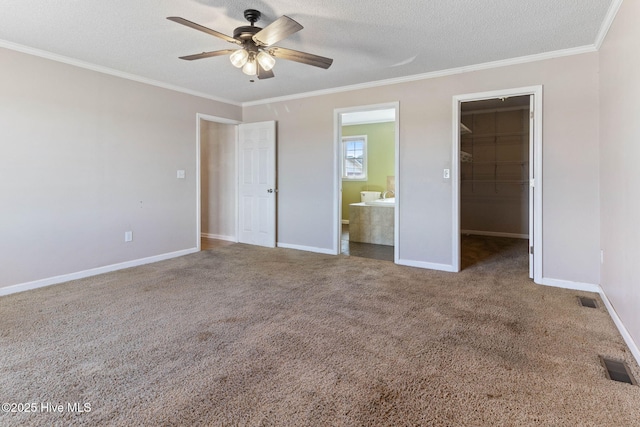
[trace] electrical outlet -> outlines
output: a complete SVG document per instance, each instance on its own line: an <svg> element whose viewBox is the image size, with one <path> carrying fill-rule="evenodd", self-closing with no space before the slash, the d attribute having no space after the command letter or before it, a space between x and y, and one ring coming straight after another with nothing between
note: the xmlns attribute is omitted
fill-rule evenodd
<svg viewBox="0 0 640 427"><path fill-rule="evenodd" d="M445 179L449 179L450 177L450 169L444 169L443 172L443 178Z"/></svg>
<svg viewBox="0 0 640 427"><path fill-rule="evenodd" d="M126 231L125 234L125 242L131 242L133 240L132 235L132 231Z"/></svg>

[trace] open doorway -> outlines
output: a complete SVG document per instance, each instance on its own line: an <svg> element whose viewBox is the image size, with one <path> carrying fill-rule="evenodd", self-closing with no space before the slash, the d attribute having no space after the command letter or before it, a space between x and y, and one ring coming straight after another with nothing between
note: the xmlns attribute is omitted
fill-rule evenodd
<svg viewBox="0 0 640 427"><path fill-rule="evenodd" d="M337 253L354 256L384 260L395 262L397 258L397 224L399 200L397 175L398 169L398 103L336 110L335 122L336 126L337 190L336 194L338 210L337 223Z"/></svg>
<svg viewBox="0 0 640 427"><path fill-rule="evenodd" d="M454 147L454 264L463 269L501 252L514 249L518 252L529 253L528 273L531 278L540 280L542 268L541 173L541 86L454 97L455 142Z"/></svg>
<svg viewBox="0 0 640 427"><path fill-rule="evenodd" d="M198 179L198 231L200 250L206 250L237 242L237 173L236 169L237 147L237 122L211 116L198 115L197 121L199 181Z"/></svg>
<svg viewBox="0 0 640 427"><path fill-rule="evenodd" d="M276 121L270 121L251 123L242 123L233 120L197 114L197 237L197 248L202 250L202 239L245 243L269 247L276 247L276 130Z"/></svg>
<svg viewBox="0 0 640 427"><path fill-rule="evenodd" d="M530 95L461 102L460 139L460 203L461 269L465 269L486 259L507 251L527 253L529 236L529 209L530 131Z"/></svg>

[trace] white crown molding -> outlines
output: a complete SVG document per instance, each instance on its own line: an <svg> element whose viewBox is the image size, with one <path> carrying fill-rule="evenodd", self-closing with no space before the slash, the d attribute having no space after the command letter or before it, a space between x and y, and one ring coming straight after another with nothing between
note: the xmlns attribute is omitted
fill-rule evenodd
<svg viewBox="0 0 640 427"><path fill-rule="evenodd" d="M573 48L477 64L455 68L407 76L338 87L252 101L240 102L214 96L132 74L97 65L0 39L0 47L40 57L94 71L154 86L240 107L247 107L311 97L333 94L428 79L443 77L458 74L527 63L581 54L595 52L599 49L621 5L623 0L614 0L609 9L594 44Z"/></svg>
<svg viewBox="0 0 640 427"><path fill-rule="evenodd" d="M622 4L623 0L614 0L611 4L609 10L608 10L604 20L596 37L595 46L597 50L599 50Z"/></svg>
<svg viewBox="0 0 640 427"><path fill-rule="evenodd" d="M442 77L470 72L502 67L557 58L587 53L597 52L596 44L585 46L507 59L443 70L396 78L375 81L352 85L302 93L253 101L242 102L242 107L247 107L311 97L319 96L396 84Z"/></svg>
<svg viewBox="0 0 640 427"><path fill-rule="evenodd" d="M140 76L97 65L68 57L33 48L4 40L0 40L0 47L43 58L94 71L105 74L162 88L194 96L228 104L241 107L243 105L239 102L217 97L204 93L165 83Z"/></svg>

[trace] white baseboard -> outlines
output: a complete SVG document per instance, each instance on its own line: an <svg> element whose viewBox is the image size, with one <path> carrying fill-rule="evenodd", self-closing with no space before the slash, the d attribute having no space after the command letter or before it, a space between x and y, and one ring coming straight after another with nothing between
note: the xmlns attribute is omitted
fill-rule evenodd
<svg viewBox="0 0 640 427"><path fill-rule="evenodd" d="M623 323L600 285L594 284L575 282L557 279L543 278L540 284L548 286L581 291L591 292L599 294L608 312L630 351L638 364L640 364L640 350Z"/></svg>
<svg viewBox="0 0 640 427"><path fill-rule="evenodd" d="M313 247L283 243L278 242L276 247L292 249L310 252L325 254L333 255L337 255L336 251L332 249Z"/></svg>
<svg viewBox="0 0 640 427"><path fill-rule="evenodd" d="M582 291L598 293L603 292L599 285L595 284L576 282L564 280L543 277L539 284L547 286Z"/></svg>
<svg viewBox="0 0 640 427"><path fill-rule="evenodd" d="M403 259L398 259L395 264L401 265L421 268L441 271L452 272L458 271L452 265L448 264L443 264L427 262L411 260Z"/></svg>
<svg viewBox="0 0 640 427"><path fill-rule="evenodd" d="M611 317L632 354L638 364L640 364L640 350L621 320L613 306L602 289L601 288L599 294L607 309Z"/></svg>
<svg viewBox="0 0 640 427"><path fill-rule="evenodd" d="M70 281L80 279L105 273L132 267L143 265L198 252L197 248L183 250L149 257L105 266L68 274L56 276L29 282L23 283L0 288L0 296L2 296L25 291L39 288Z"/></svg>
<svg viewBox="0 0 640 427"><path fill-rule="evenodd" d="M201 233L201 237L204 238L216 239L221 240L234 242L238 242L238 241L235 236L220 235L216 234L206 233Z"/></svg>
<svg viewBox="0 0 640 427"><path fill-rule="evenodd" d="M529 239L529 235L527 234L510 233L504 232L480 231L478 230L461 230L460 233L462 234L477 235L484 236L501 237L516 238L525 239Z"/></svg>

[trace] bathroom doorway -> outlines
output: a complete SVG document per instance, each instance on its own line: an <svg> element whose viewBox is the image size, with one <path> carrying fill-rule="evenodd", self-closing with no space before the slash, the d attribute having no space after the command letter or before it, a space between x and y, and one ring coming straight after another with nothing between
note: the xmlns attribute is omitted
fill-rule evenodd
<svg viewBox="0 0 640 427"><path fill-rule="evenodd" d="M336 202L337 207L336 226L336 253L397 262L399 197L397 176L399 139L398 124L398 103L387 104L339 109L335 111L336 144Z"/></svg>

